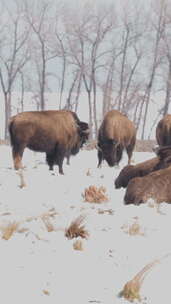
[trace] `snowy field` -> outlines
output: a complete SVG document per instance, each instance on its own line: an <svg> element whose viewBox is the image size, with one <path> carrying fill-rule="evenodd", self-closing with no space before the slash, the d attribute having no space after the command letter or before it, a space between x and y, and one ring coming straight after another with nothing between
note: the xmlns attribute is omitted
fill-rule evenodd
<svg viewBox="0 0 171 304"><path fill-rule="evenodd" d="M45 162L45 155L37 153L36 158L32 151L25 150L23 163L26 167L24 172L27 188L19 189L19 177L13 169L11 150L9 146L0 146L0 271L1 301L6 304L16 303L21 304L25 303L56 304L86 304L91 303L114 304L131 303L122 297L117 296L127 282L133 279L138 272L145 266L156 259L161 259L147 274L140 289L141 303L152 304L171 304L171 291L170 287L171 275L171 243L170 239L171 223L171 208L169 204L162 203L158 211L153 201L140 206L129 205L125 207L123 200L125 189L118 190L114 188L114 180L128 160L125 154L118 168L109 168L105 162L101 169L97 169L97 151L82 151L72 159L69 167L64 160L64 176L60 176L56 167L56 175L51 175ZM80 216L84 216L84 225L89 234L87 238L75 238L69 239L65 236L65 232L72 222ZM85 189L92 185L98 187L103 186L106 190L105 194L109 200L102 203L93 203L85 202L83 196ZM133 159L135 163L154 157L153 153L141 152L134 152ZM74 245L78 239L80 244L77 249ZM166 258L162 259L166 254Z"/></svg>

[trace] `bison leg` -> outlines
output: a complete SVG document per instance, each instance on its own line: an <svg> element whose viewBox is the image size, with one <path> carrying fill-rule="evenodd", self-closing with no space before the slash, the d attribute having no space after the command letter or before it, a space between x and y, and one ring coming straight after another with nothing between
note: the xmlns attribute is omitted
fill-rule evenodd
<svg viewBox="0 0 171 304"><path fill-rule="evenodd" d="M71 151L68 151L65 156L67 161L66 162L67 165L70 165L70 159Z"/></svg>
<svg viewBox="0 0 171 304"><path fill-rule="evenodd" d="M20 149L16 149L14 146L12 149L13 160L14 162L14 168L17 170L21 169L22 167L23 169L22 162L22 158L24 150L24 148Z"/></svg>
<svg viewBox="0 0 171 304"><path fill-rule="evenodd" d="M131 145L126 148L126 149L128 157L128 165L130 165L133 152L133 146Z"/></svg>
<svg viewBox="0 0 171 304"><path fill-rule="evenodd" d="M55 150L49 153L46 153L46 160L49 167L49 170L53 170L54 163L55 164L57 164L59 168L59 172L60 174L64 174L62 167L65 154L62 149L62 151L61 152L58 148L58 146L54 149Z"/></svg>
<svg viewBox="0 0 171 304"><path fill-rule="evenodd" d="M49 167L49 170L53 170L53 168L55 161L54 153L46 153L46 161Z"/></svg>
<svg viewBox="0 0 171 304"><path fill-rule="evenodd" d="M63 169L62 165L63 167L63 164L64 158L66 154L65 151L64 152L62 148L59 149L56 149L56 164L58 165L59 171L60 174L64 175Z"/></svg>
<svg viewBox="0 0 171 304"><path fill-rule="evenodd" d="M96 167L100 168L101 166L102 161L103 159L103 155L102 151L98 150L98 166Z"/></svg>
<svg viewBox="0 0 171 304"><path fill-rule="evenodd" d="M67 163L66 161L67 165L70 165L70 156L65 157L67 158Z"/></svg>
<svg viewBox="0 0 171 304"><path fill-rule="evenodd" d="M26 186L26 184L24 178L23 173L22 158L24 150L24 147L19 149L16 149L16 147L13 147L12 152L13 157L14 165L15 170L17 170L20 178L20 188L22 188Z"/></svg>
<svg viewBox="0 0 171 304"><path fill-rule="evenodd" d="M26 187L26 183L25 182L23 173L23 169L22 168L18 170L18 174L20 178L20 186L18 187L22 188Z"/></svg>
<svg viewBox="0 0 171 304"><path fill-rule="evenodd" d="M58 155L58 160L57 161L59 169L59 173L63 175L64 175L63 169L62 165L63 167L63 163L64 157L62 155Z"/></svg>

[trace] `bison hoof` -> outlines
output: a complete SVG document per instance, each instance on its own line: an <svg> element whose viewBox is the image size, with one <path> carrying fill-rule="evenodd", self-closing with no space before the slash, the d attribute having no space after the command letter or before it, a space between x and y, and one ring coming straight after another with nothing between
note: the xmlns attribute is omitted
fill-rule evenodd
<svg viewBox="0 0 171 304"><path fill-rule="evenodd" d="M20 187L21 189L26 187L26 185L27 184L23 183L19 185L19 189Z"/></svg>
<svg viewBox="0 0 171 304"><path fill-rule="evenodd" d="M63 170L59 170L59 174L61 175L65 175L64 174Z"/></svg>

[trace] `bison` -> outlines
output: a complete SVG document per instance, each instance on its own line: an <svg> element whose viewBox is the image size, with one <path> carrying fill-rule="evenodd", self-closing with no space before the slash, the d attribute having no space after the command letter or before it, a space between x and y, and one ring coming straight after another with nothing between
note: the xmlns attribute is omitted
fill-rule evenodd
<svg viewBox="0 0 171 304"><path fill-rule="evenodd" d="M138 205L142 203L145 203L148 199L152 198L157 202L155 203L166 202L171 202L171 165L170 167L153 172L146 176L142 177L136 177L131 180L128 184L124 198L125 205L129 204L133 204Z"/></svg>
<svg viewBox="0 0 171 304"><path fill-rule="evenodd" d="M115 188L122 188L120 187L126 188L130 180L135 177L142 177L149 174L150 173L157 170L169 167L171 164L171 146L162 147L158 147L154 150L157 155L157 157L155 157L146 161L139 163L135 165L128 165L123 168L119 174L115 181Z"/></svg>
<svg viewBox="0 0 171 304"><path fill-rule="evenodd" d="M164 118L159 121L156 128L156 139L159 146L164 146L171 145L171 114L168 114L164 116Z"/></svg>
<svg viewBox="0 0 171 304"><path fill-rule="evenodd" d="M116 110L111 110L106 114L100 127L98 133L98 140L97 144L98 154L98 167L100 167L102 160L106 160L109 166L113 166L118 164L122 158L123 150L126 149L128 157L128 164L130 164L131 159L136 140L136 129L132 121L131 121L123 114Z"/></svg>
<svg viewBox="0 0 171 304"><path fill-rule="evenodd" d="M22 163L21 163L24 150L26 147L34 151L46 153L46 160L50 170L54 170L53 169L54 164L57 164L59 168L59 173L63 175L63 169L62 167L64 158L70 155L76 155L83 144L88 138L89 132L89 128L87 123L80 121L76 114L74 112L65 110L49 110L47 111L37 111L23 112L11 117L9 124L9 131L12 148L12 151L15 169L18 170L22 168Z"/></svg>

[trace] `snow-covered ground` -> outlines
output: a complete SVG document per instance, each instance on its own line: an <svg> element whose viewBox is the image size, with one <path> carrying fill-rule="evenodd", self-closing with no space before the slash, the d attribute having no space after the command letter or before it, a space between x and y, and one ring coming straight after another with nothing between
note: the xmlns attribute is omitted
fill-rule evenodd
<svg viewBox="0 0 171 304"><path fill-rule="evenodd" d="M127 161L126 153L118 168L109 168L105 162L101 169L97 169L97 151L82 151L76 156L72 158L70 166L64 165L64 176L59 175L56 167L56 175L51 175L45 162L45 155L36 153L36 162L34 152L26 150L23 159L23 163L26 167L24 174L27 184L27 188L19 189L19 177L13 169L11 150L9 146L0 146L0 279L1 301L6 304L16 303L21 304L26 303L67 304L71 303L76 304L98 303L107 304L120 304L129 302L123 298L118 297L118 293L122 290L125 284L129 281L147 264L166 255L171 253L170 233L171 229L171 208L169 204L161 203L160 213L152 202L139 206L130 205L125 207L123 200L125 189L118 190L114 188L114 180ZM171 279L171 258L170 255L152 268L143 281L140 291L142 303L152 304L171 303L170 283ZM65 235L65 229L80 215L85 216L84 221L85 228L89 233L89 238L81 239L83 250L75 250L73 246L77 238L69 240ZM105 187L109 201L102 203L91 203L85 202L83 196L85 189L92 185ZM153 153L134 152L133 159L135 163L154 157ZM11 228L15 231L10 234Z"/></svg>

